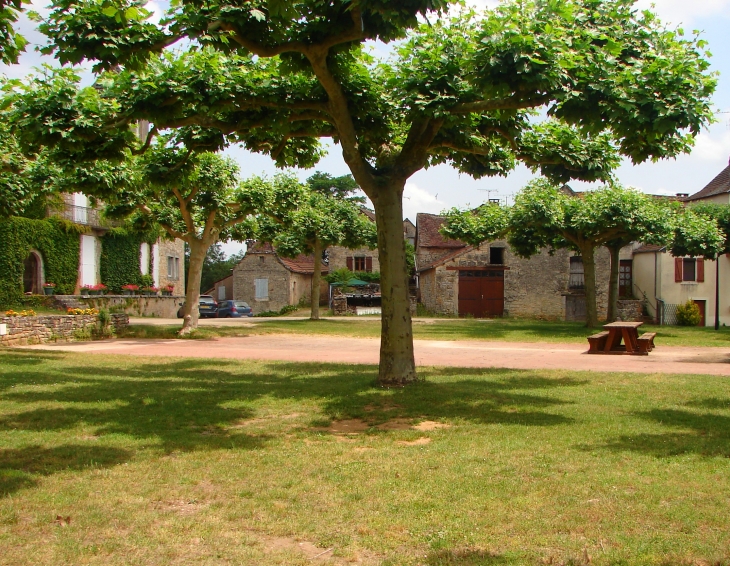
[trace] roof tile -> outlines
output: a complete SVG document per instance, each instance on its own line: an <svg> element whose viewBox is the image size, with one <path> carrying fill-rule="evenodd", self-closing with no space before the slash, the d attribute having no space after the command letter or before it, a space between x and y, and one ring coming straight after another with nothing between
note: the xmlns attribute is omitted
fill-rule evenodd
<svg viewBox="0 0 730 566"><path fill-rule="evenodd" d="M446 239L440 234L439 230L445 221L445 218L437 215L422 213L418 213L416 218L417 234L417 247L457 249L465 248L467 244L458 240Z"/></svg>

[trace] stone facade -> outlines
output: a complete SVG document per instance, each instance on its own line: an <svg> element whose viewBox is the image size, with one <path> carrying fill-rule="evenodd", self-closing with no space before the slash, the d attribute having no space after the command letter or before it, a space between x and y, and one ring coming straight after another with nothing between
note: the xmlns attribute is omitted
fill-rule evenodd
<svg viewBox="0 0 730 566"><path fill-rule="evenodd" d="M234 299L247 302L252 308L254 314L259 314L266 311L276 311L290 304L292 283L289 272L278 260L274 253L258 254L249 252L233 270L233 291ZM266 279L268 292L265 297L256 298L256 279L261 280Z"/></svg>
<svg viewBox="0 0 730 566"><path fill-rule="evenodd" d="M231 300L234 298L233 291L233 277L232 275L215 282L212 288L207 290L204 294L209 294L218 302L225 300Z"/></svg>
<svg viewBox="0 0 730 566"><path fill-rule="evenodd" d="M502 265L506 267L504 275L504 316L531 317L556 320L564 319L566 312L566 297L570 294L584 297L584 290L569 290L570 266L570 255L576 255L566 250L557 250L552 256L545 250L529 259L521 258L513 254L505 241L496 241L483 244L476 248L466 248L462 251L442 250L441 257L452 257L419 274L419 285L421 302L427 310L437 314L459 315L459 271L451 268L464 267L485 267L490 265L490 247L503 249ZM599 318L606 317L609 270L609 255L605 247L596 251L597 301ZM435 249L429 252L436 254Z"/></svg>
<svg viewBox="0 0 730 566"><path fill-rule="evenodd" d="M634 322L643 321L644 317L643 316L642 301L636 300L619 300L617 307L617 321L629 321Z"/></svg>
<svg viewBox="0 0 730 566"><path fill-rule="evenodd" d="M78 332L96 326L98 318L96 315L45 315L33 317L0 317L0 325L5 325L6 334L0 335L0 346L14 346L43 343L51 341L70 341L74 340ZM118 332L129 324L129 317L125 314L111 314L111 326Z"/></svg>
<svg viewBox="0 0 730 566"><path fill-rule="evenodd" d="M173 241L160 238L153 248L153 269L156 273L153 274L157 286L163 288L170 284L174 286L173 295L185 295L184 283L185 279L184 254L184 241L177 239Z"/></svg>
<svg viewBox="0 0 730 566"><path fill-rule="evenodd" d="M347 258L371 258L372 264L371 272L380 272L380 267L377 249L371 250L367 248L360 248L353 250L339 246L332 246L327 249L329 263L328 264L330 271L348 267ZM352 271L366 271L366 269L356 269L353 261Z"/></svg>

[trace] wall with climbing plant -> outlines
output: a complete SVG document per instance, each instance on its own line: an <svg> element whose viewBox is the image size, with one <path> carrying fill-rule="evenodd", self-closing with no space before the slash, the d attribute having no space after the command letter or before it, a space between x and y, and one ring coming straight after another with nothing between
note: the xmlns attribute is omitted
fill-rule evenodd
<svg viewBox="0 0 730 566"><path fill-rule="evenodd" d="M147 242L151 249L156 240L156 234L142 234L133 232L123 228L115 228L106 233L101 240L102 251L100 262L100 269L101 281L111 293L121 293L121 286L129 284L142 285L142 278L140 264L140 247L143 242ZM152 274L152 253L150 253L147 272Z"/></svg>
<svg viewBox="0 0 730 566"><path fill-rule="evenodd" d="M80 241L80 234L88 232L87 228L61 219L53 218L45 219L11 218L0 222L0 306L11 306L19 304L23 296L23 282L24 262L32 250L37 250L42 256L46 281L56 283L56 294L73 294L77 282L79 265Z"/></svg>

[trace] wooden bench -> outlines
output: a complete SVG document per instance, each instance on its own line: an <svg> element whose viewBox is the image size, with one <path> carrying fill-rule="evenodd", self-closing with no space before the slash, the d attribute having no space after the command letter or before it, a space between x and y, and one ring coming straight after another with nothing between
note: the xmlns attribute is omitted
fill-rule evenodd
<svg viewBox="0 0 730 566"><path fill-rule="evenodd" d="M609 335L609 331L602 331L587 338L589 342L589 349L588 353L603 353L606 342Z"/></svg>
<svg viewBox="0 0 730 566"><path fill-rule="evenodd" d="M638 344L640 353L647 354L653 350L655 346L654 343L654 339L657 333L651 332L647 332L638 337Z"/></svg>

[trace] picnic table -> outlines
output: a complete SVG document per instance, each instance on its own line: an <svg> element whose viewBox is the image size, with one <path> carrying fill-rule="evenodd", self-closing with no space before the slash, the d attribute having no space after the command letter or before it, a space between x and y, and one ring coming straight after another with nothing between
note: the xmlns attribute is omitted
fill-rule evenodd
<svg viewBox="0 0 730 566"><path fill-rule="evenodd" d="M644 322L629 322L619 321L603 325L604 331L588 337L590 347L588 353L595 354L618 354L647 355L655 347L653 341L656 333L645 333L639 336L638 329Z"/></svg>

